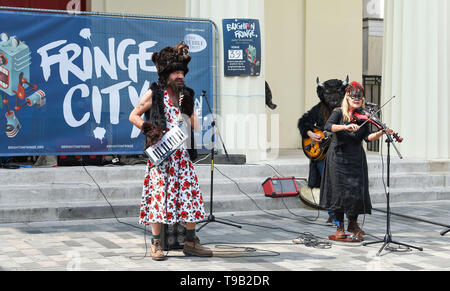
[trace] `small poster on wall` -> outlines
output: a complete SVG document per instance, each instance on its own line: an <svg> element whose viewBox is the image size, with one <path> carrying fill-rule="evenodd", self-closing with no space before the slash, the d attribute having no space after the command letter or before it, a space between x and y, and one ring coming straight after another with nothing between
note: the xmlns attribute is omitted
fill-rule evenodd
<svg viewBox="0 0 450 291"><path fill-rule="evenodd" d="M261 58L261 38L260 33L259 20L255 19L223 19L222 25L223 29L224 57L224 76L260 76Z"/></svg>

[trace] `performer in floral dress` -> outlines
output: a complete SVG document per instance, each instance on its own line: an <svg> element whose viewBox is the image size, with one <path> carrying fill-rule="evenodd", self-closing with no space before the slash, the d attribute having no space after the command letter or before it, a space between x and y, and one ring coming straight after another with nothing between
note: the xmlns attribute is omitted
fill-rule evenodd
<svg viewBox="0 0 450 291"><path fill-rule="evenodd" d="M203 203L203 199L198 182L198 178L191 161L185 144L179 149L177 150L161 164L156 168L149 159L147 165L141 204L140 223L145 224L155 223L174 224L180 221L187 222L199 222L205 220L205 213ZM167 131L176 125L180 111L171 101L166 90L164 93L164 109L167 121Z"/></svg>
<svg viewBox="0 0 450 291"><path fill-rule="evenodd" d="M153 165L149 159L147 164L140 209L140 223L152 226L152 244L151 255L154 260L165 260L161 245L160 236L162 224L174 224L178 222L184 222L186 226L186 239L183 250L184 254L189 255L207 257L212 256L212 251L201 246L200 241L195 234L196 223L203 221L205 217L203 199L198 182L198 178L191 159L196 155L196 151L183 145L158 166ZM130 114L129 120L146 136L146 147L156 144L168 130L178 124L180 115L187 121L187 125L195 130L199 130L200 124L194 110L194 91L184 85L184 78L188 71L188 64L192 58L188 55L188 46L182 43L172 47L167 47L152 55L152 60L156 66L159 78L157 82L153 83ZM145 122L141 116L145 114Z"/></svg>

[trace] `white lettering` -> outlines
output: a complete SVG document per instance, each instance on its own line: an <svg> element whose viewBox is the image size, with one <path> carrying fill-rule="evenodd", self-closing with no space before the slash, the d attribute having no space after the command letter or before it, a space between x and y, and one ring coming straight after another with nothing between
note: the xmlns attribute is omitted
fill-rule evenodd
<svg viewBox="0 0 450 291"><path fill-rule="evenodd" d="M138 57L141 70L151 72L151 71L156 72L156 67L154 66L147 66L147 61L151 61L152 53L146 50L153 47L158 43L154 41L146 41L139 44L139 53Z"/></svg>
<svg viewBox="0 0 450 291"><path fill-rule="evenodd" d="M78 121L73 115L72 108L72 97L75 91L80 90L81 92L81 97L84 98L88 97L89 93L89 88L84 84L80 84L80 85L72 87L67 93L64 99L63 106L63 112L64 118L67 124L72 127L78 127L84 124L88 121L90 117L90 113L85 113L82 119Z"/></svg>
<svg viewBox="0 0 450 291"><path fill-rule="evenodd" d="M134 82L138 83L138 74L137 69L148 72L156 72L156 66L146 63L151 61L151 57L153 53L147 50L157 45L157 41L144 41L138 45L138 53L126 55L126 50L131 46L135 46L136 42L131 39L123 39L115 50L115 38L108 38L108 58L99 47L93 47L93 54L88 46L81 48L77 43L70 43L64 46L59 50L59 54L55 54L49 55L49 51L67 43L67 39L53 42L41 47L37 51L41 56L41 67L46 81L51 77L51 65L59 65L60 77L62 83L67 85L70 72L83 82L93 78L93 66L95 67L95 78L102 78L102 70L113 80L118 80L117 66L120 70L127 71L129 78ZM75 60L82 55L83 63L83 70L74 64Z"/></svg>
<svg viewBox="0 0 450 291"><path fill-rule="evenodd" d="M117 63L120 69L123 70L128 70L128 66L124 63L125 53L126 50L129 46L134 45L137 43L132 39L125 39L119 43L117 50Z"/></svg>
<svg viewBox="0 0 450 291"><path fill-rule="evenodd" d="M61 56L59 55L54 55L50 56L48 55L48 51L57 47L67 42L66 40L59 40L61 41L56 41L48 44L42 47L37 50L37 53L41 55L41 65L43 72L44 79L47 81L49 78L51 74L51 68L50 70L51 65L57 64L61 62Z"/></svg>
<svg viewBox="0 0 450 291"><path fill-rule="evenodd" d="M95 69L96 75L99 79L102 75L102 67L112 80L117 80L118 78L116 68L116 58L114 48L115 39L114 38L110 38L108 39L109 49L109 60L108 60L99 47L94 47Z"/></svg>
<svg viewBox="0 0 450 291"><path fill-rule="evenodd" d="M63 84L69 84L68 77L69 72L73 73L79 80L85 81L91 77L86 75L78 66L72 63L77 57L81 55L81 48L76 44L69 44L65 46L60 50L61 57L59 69L60 69L60 77ZM73 56L69 57L69 52L71 52Z"/></svg>
<svg viewBox="0 0 450 291"><path fill-rule="evenodd" d="M95 120L97 124L100 124L101 120L102 100L102 97L99 89L97 86L93 86L92 93L92 106L94 117Z"/></svg>
<svg viewBox="0 0 450 291"><path fill-rule="evenodd" d="M124 39L117 44L115 38L111 37L108 41L108 46L104 51L98 46L91 47L87 46L82 47L76 43L67 43L67 40L60 40L49 43L36 50L41 57L41 66L44 78L47 82L52 74L52 69L57 67L59 71L59 77L62 84L67 85L73 82L71 74L83 82L85 82L94 78L115 80L119 79L119 70L127 72L129 79L117 83L105 88L100 88L93 84L101 84L106 81L75 85L69 89L64 98L63 105L63 113L66 123L72 127L78 127L84 125L90 118L92 114L96 123L100 125L102 117L103 94L108 95L110 113L109 120L111 124L118 124L120 113L120 91L128 86L129 99L134 107L140 98L149 89L149 82L145 81L139 95L135 88L129 85L133 82L138 84L138 70L148 72L156 72L156 67L151 61L152 53L150 49L156 45L157 41L144 41L138 44L135 40L128 38ZM75 98L85 98L91 96L92 112L84 112L80 120L79 116L75 117L73 109L77 108L76 114L81 114L79 108L84 108L83 103L80 99L75 101ZM80 36L90 40L90 31L83 30ZM137 128L133 127L131 135L133 139L138 136L140 132Z"/></svg>
<svg viewBox="0 0 450 291"><path fill-rule="evenodd" d="M111 124L117 124L119 123L120 103L120 96L119 91L124 88L128 86L131 82L132 81L124 81L126 82L122 82L101 90L101 93L108 94L109 94L110 98L109 97L110 103L110 120Z"/></svg>
<svg viewBox="0 0 450 291"><path fill-rule="evenodd" d="M84 75L83 79L87 80L92 78L92 73L93 69L92 67L93 59L92 54L88 47L84 47L83 50L83 61Z"/></svg>

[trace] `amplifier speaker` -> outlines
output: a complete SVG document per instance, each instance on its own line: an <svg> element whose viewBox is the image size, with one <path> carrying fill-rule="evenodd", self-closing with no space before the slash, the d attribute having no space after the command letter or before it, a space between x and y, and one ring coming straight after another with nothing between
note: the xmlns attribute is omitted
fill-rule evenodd
<svg viewBox="0 0 450 291"><path fill-rule="evenodd" d="M82 160L84 165L92 165L101 166L103 165L104 157L103 155L84 155L86 156L82 156Z"/></svg>
<svg viewBox="0 0 450 291"><path fill-rule="evenodd" d="M176 250L183 249L185 240L186 230L185 226L179 223L177 223L173 225L163 225L162 227L160 236L161 242L162 247L164 251Z"/></svg>
<svg viewBox="0 0 450 291"><path fill-rule="evenodd" d="M79 155L69 156L62 155L57 157L57 162L58 166L72 166L91 165L95 165L99 166L103 165L104 156L102 155L82 155L84 156Z"/></svg>
<svg viewBox="0 0 450 291"><path fill-rule="evenodd" d="M294 177L273 177L265 180L266 181L262 184L265 196L273 198L280 197L290 197L299 195L299 190L296 182Z"/></svg>
<svg viewBox="0 0 450 291"><path fill-rule="evenodd" d="M82 159L81 155L69 156L62 155L57 157L57 165L60 166L81 166L82 164Z"/></svg>

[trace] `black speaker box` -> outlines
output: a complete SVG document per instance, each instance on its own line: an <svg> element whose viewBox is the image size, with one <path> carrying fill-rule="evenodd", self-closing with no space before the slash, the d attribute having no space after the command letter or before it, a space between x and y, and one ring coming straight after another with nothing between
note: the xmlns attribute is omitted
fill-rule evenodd
<svg viewBox="0 0 450 291"><path fill-rule="evenodd" d="M70 166L95 165L99 166L103 165L104 157L103 155L84 155L66 156L62 155L57 157L57 162L58 166Z"/></svg>
<svg viewBox="0 0 450 291"><path fill-rule="evenodd" d="M162 228L160 236L161 242L162 247L164 251L175 250L183 249L185 240L186 230L185 226L179 223L177 223L173 225L163 225Z"/></svg>
<svg viewBox="0 0 450 291"><path fill-rule="evenodd" d="M72 156L66 156L62 155L57 157L57 165L60 166L81 166L82 164L82 158L80 155Z"/></svg>
<svg viewBox="0 0 450 291"><path fill-rule="evenodd" d="M104 157L103 155L85 155L87 156L82 156L82 160L84 165L92 165L101 166L103 165Z"/></svg>

